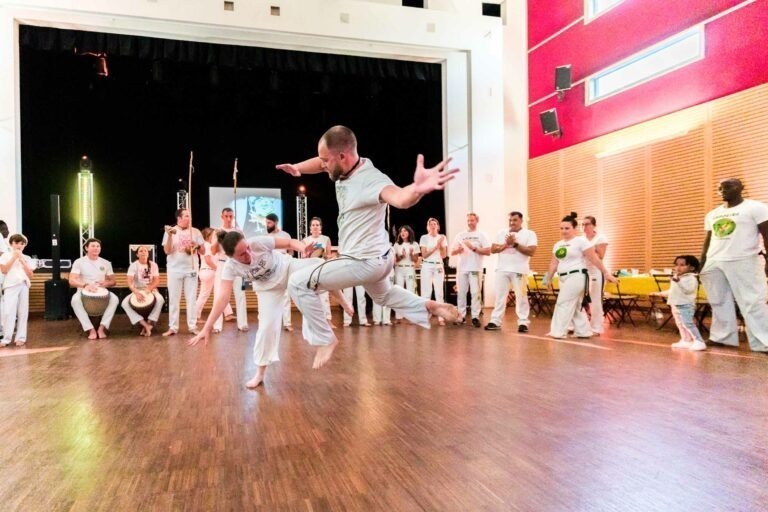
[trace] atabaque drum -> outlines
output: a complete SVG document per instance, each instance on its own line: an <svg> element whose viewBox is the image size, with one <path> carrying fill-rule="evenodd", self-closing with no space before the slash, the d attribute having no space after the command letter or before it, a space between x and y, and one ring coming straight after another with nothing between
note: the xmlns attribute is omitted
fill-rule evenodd
<svg viewBox="0 0 768 512"><path fill-rule="evenodd" d="M130 305L136 313L145 318L150 314L155 305L156 299L152 292L145 290L137 290L131 294L129 300Z"/></svg>
<svg viewBox="0 0 768 512"><path fill-rule="evenodd" d="M102 316L108 307L110 296L108 289L101 287L97 287L94 291L90 291L85 288L81 290L81 297L83 306L87 314L92 317Z"/></svg>

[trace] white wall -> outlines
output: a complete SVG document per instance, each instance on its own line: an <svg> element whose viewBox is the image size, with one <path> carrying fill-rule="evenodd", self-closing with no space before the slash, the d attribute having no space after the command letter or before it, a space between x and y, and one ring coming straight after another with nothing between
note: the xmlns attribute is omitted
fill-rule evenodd
<svg viewBox="0 0 768 512"><path fill-rule="evenodd" d="M503 28L499 19L481 16L480 2L476 0L445 0L428 2L429 9L405 8L388 2L349 0L268 0L235 0L235 11L223 11L223 0L17 0L12 3L0 0L0 93L0 218L8 221L12 231L23 229L23 212L38 212L36 205L21 205L18 72L18 24L25 24L179 39L442 63L444 70L444 149L462 170L460 178L451 183L446 202L447 234L452 237L465 226L465 212L474 209L481 217L481 228L490 235L505 226L510 202L504 193L526 189L524 184L511 186L507 178L511 166L505 166L505 112L503 78L504 64ZM280 6L280 17L269 14L271 5ZM514 22L515 27L525 27L525 18ZM488 259L489 273L495 264L494 257ZM514 165L513 176L520 175L519 166ZM40 211L47 215L47 205L41 205Z"/></svg>

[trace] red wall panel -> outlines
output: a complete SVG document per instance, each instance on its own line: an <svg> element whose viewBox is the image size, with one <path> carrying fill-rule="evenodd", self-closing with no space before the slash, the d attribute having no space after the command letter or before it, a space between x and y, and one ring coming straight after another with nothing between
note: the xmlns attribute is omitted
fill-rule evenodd
<svg viewBox="0 0 768 512"><path fill-rule="evenodd" d="M584 9L584 0L528 0L528 49L532 47L561 30L582 16Z"/></svg>
<svg viewBox="0 0 768 512"><path fill-rule="evenodd" d="M551 98L530 108L530 158L572 145L663 115L768 82L768 0L758 1L710 23L705 28L706 52L703 60L614 96L585 107L583 84L568 92L563 103ZM534 54L553 45L559 47L564 41L569 42L562 51L581 60L558 61L557 65L571 63L574 68L574 81L657 42L712 15L709 11L703 12L702 8L717 4L721 10L737 2L721 0L710 0L706 2L680 2L688 5L681 8L672 2L663 2L666 6L664 19L656 23L644 16L640 17L648 28L643 30L638 29L632 40L644 40L642 44L615 57L617 40L603 43L590 39L591 43L570 39L575 27L531 54L532 62ZM564 136L559 139L542 136L538 113L556 106ZM553 90L554 64L545 77L541 67L531 71L530 80L531 90L546 91L530 97L532 102ZM587 28L607 20L616 12L611 11L585 27ZM673 13L678 19L687 16L686 22L670 22ZM627 20L616 21L618 28L631 25ZM579 62L586 62L596 68L580 73L586 68ZM646 0L645 4L660 4L659 0ZM573 45L582 52L574 52ZM612 55L610 60L603 55ZM543 85L546 78L547 90Z"/></svg>

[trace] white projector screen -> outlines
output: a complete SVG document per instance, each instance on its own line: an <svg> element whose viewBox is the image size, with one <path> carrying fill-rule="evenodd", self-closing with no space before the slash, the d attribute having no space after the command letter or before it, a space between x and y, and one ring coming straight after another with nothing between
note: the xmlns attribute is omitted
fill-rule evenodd
<svg viewBox="0 0 768 512"><path fill-rule="evenodd" d="M232 188L222 187L209 187L209 226L216 228L221 226L221 211L228 206L235 211L235 223L243 232L246 237L266 234L265 217L270 213L275 213L280 218L279 227L283 225L283 214L281 194L280 189L262 188L238 188L236 199Z"/></svg>

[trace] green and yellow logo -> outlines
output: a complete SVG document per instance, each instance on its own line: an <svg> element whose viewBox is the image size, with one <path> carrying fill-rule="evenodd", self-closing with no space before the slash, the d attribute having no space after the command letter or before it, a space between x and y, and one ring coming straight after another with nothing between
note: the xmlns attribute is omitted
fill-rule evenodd
<svg viewBox="0 0 768 512"><path fill-rule="evenodd" d="M731 219L727 218L723 218L716 221L713 226L713 232L716 238L722 238L728 236L733 233L736 227L736 223Z"/></svg>
<svg viewBox="0 0 768 512"><path fill-rule="evenodd" d="M565 258L567 254L567 247L564 246L557 249L554 254L557 259L561 260Z"/></svg>

